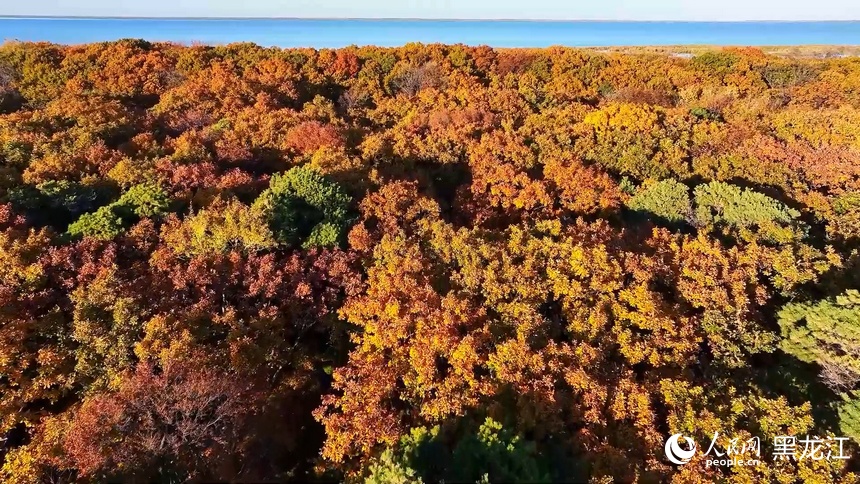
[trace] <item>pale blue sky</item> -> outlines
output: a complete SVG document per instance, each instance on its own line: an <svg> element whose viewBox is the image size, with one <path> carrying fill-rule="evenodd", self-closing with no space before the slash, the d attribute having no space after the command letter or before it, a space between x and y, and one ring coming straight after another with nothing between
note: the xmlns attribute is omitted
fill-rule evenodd
<svg viewBox="0 0 860 484"><path fill-rule="evenodd" d="M856 0L381 0L36 0L27 1L0 0L0 15L107 16L240 17L348 17L378 18L383 17L412 18L495 18L613 20L860 20L860 1Z"/></svg>

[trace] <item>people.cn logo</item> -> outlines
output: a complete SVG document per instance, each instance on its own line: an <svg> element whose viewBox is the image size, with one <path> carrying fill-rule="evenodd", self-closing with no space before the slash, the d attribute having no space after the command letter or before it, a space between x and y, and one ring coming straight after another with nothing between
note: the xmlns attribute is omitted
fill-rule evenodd
<svg viewBox="0 0 860 484"><path fill-rule="evenodd" d="M669 461L675 464L681 465L689 462L695 454L696 448L696 443L691 438L685 437L681 434L674 434L666 441L665 448L665 453ZM682 449L679 439L683 439L689 447L689 450Z"/></svg>

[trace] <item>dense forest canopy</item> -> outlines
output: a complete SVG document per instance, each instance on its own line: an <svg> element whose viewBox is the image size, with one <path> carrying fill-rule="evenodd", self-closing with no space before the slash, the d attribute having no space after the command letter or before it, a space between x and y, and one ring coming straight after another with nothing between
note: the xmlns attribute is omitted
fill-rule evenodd
<svg viewBox="0 0 860 484"><path fill-rule="evenodd" d="M253 45L183 46L128 40L77 46L9 42L0 48L0 426L3 435L1 479L6 482L138 480L366 480L380 483L425 481L856 482L856 459L771 459L775 438L782 435L860 436L860 58L796 59L773 56L752 48L705 51L689 58L658 53L619 53L557 48L535 50L415 44L399 48L269 49ZM682 467L665 460L666 437L679 432L705 445L717 431L723 439L760 437L762 466L709 467L701 454Z"/></svg>

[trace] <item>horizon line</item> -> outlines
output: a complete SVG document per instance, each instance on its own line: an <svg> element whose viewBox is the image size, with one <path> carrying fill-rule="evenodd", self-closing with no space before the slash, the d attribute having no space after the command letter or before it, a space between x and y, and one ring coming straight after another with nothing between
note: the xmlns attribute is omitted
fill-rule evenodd
<svg viewBox="0 0 860 484"><path fill-rule="evenodd" d="M463 22L558 22L631 23L851 23L860 22L860 19L808 19L782 20L770 19L724 20L661 19L587 19L565 18L560 19L540 18L481 18L407 17L335 17L255 16L101 16L67 15L60 16L44 15L6 15L0 14L0 19L71 20L307 20L394 21L440 21Z"/></svg>

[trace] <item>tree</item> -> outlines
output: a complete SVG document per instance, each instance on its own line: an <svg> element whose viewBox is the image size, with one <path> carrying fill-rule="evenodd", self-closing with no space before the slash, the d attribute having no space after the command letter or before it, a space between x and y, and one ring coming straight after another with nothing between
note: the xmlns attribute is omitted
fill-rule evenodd
<svg viewBox="0 0 860 484"><path fill-rule="evenodd" d="M618 208L621 203L622 195L619 187L610 176L593 167L588 167L577 161L561 163L556 160L549 160L544 165L543 169L545 177L553 182L559 191L561 204L564 208L578 213L591 214L605 212Z"/></svg>
<svg viewBox="0 0 860 484"><path fill-rule="evenodd" d="M393 87L397 92L401 92L409 96L413 96L419 93L422 89L439 87L442 81L439 67L434 63L429 63L419 66L403 66L398 74L393 78L391 83Z"/></svg>
<svg viewBox="0 0 860 484"><path fill-rule="evenodd" d="M694 191L695 209L694 215L696 225L717 230L723 229L744 239L759 239L779 243L783 243L803 236L803 225L795 220L801 215L798 211L787 207L783 204L763 194L721 182L712 182L707 184L697 186Z"/></svg>
<svg viewBox="0 0 860 484"><path fill-rule="evenodd" d="M323 124L318 121L306 121L295 126L288 131L286 141L286 146L302 155L312 155L318 150L323 147L339 147L344 143L341 135L338 129L334 126Z"/></svg>
<svg viewBox="0 0 860 484"><path fill-rule="evenodd" d="M15 86L17 76L12 66L5 63L0 63L0 112L11 112L16 110L22 105L23 99L19 92Z"/></svg>
<svg viewBox="0 0 860 484"><path fill-rule="evenodd" d="M783 350L803 361L820 364L822 371L822 376L827 384L838 390L853 389L860 381L860 312L860 292L851 289L833 300L824 300L812 303L789 303L778 314L783 339L780 345Z"/></svg>
<svg viewBox="0 0 860 484"><path fill-rule="evenodd" d="M92 211L105 203L106 198L110 197L110 191L103 186L97 186L83 184L66 180L51 180L39 184L35 186L23 184L10 188L7 194L9 201L20 210L24 212L33 223L49 225L61 229L84 213ZM50 213L50 217L46 217L46 213Z"/></svg>
<svg viewBox="0 0 860 484"><path fill-rule="evenodd" d="M254 204L254 209L262 212L269 221L269 225L278 242L289 245L301 245L306 248L317 247L333 247L338 246L349 224L349 210L351 203L351 198L341 190L337 184L327 180L316 171L308 167L295 167L283 174L277 174L272 177L269 188L261 194Z"/></svg>
<svg viewBox="0 0 860 484"><path fill-rule="evenodd" d="M115 212L113 206L105 206L95 212L84 214L75 222L69 225L67 232L73 237L91 237L104 240L111 240L123 232L125 227L121 217Z"/></svg>
<svg viewBox="0 0 860 484"><path fill-rule="evenodd" d="M230 456L241 448L244 426L253 411L254 393L242 379L188 362L173 362L159 372L150 364L142 363L123 383L117 391L95 395L85 401L76 415L63 444L66 451L81 475L93 478L158 479L217 479L230 465Z"/></svg>
<svg viewBox="0 0 860 484"><path fill-rule="evenodd" d="M123 373L134 367L134 345L141 338L143 323L148 312L136 298L136 294L130 292L130 283L117 274L117 267L105 267L90 283L78 287L69 297L74 305L72 325L72 337L78 345L75 370L82 382L86 381L89 388L93 390L117 386L122 381Z"/></svg>
<svg viewBox="0 0 860 484"><path fill-rule="evenodd" d="M155 217L164 214L168 211L170 201L167 195L159 186L149 183L136 185L132 187L121 196L114 206L122 212L128 212L139 218Z"/></svg>
<svg viewBox="0 0 860 484"><path fill-rule="evenodd" d="M169 200L165 192L157 186L152 184L141 184L131 188L116 201L100 208L94 212L85 214L69 226L67 232L73 237L81 237L86 236L106 240L112 239L124 232L131 224L142 218L159 216L166 212L169 205Z"/></svg>
<svg viewBox="0 0 860 484"><path fill-rule="evenodd" d="M452 443L444 442L452 437L440 434L440 427L411 429L410 433L403 437L397 446L385 450L377 462L370 465L367 483L390 484L398 482L431 482L435 481L468 482L549 482L551 478L547 463L537 452L534 442L525 441L521 436L515 435L493 419L487 418L477 430L461 436Z"/></svg>
<svg viewBox="0 0 860 484"><path fill-rule="evenodd" d="M860 63L815 49L695 49L690 60L661 49L514 49L414 43L399 48L275 49L244 43L216 46L122 41L73 46L9 42L0 47L0 480L11 483L89 481L412 481L717 482L855 482L854 461L769 458L775 436L857 435L860 373L855 360L860 213ZM761 438L763 466L708 466L702 452L683 467L669 464L662 450L668 436L680 432L702 445L717 433L721 453L736 439Z"/></svg>
<svg viewBox="0 0 860 484"><path fill-rule="evenodd" d="M36 422L40 410L39 402L57 401L71 391L74 385L73 366L73 351L66 316L56 307L61 298L59 285L51 282L51 263L43 258L50 249L51 239L48 231L29 228L8 218L11 212L7 210L0 210L0 227L12 222L11 226L0 232L0 263L4 269L0 275L0 354L0 374L5 376L0 383L0 432L7 433L18 425Z"/></svg>
<svg viewBox="0 0 860 484"><path fill-rule="evenodd" d="M598 110L586 113L581 125L586 135L577 141L577 148L585 154L585 158L594 161L608 170L642 180L666 178L671 175L684 177L689 171L688 159L691 126L687 117L650 105L610 103Z"/></svg>
<svg viewBox="0 0 860 484"><path fill-rule="evenodd" d="M845 241L860 237L860 195L855 192L850 192L835 198L831 202L832 212L828 214L828 224L827 229L828 235L837 240Z"/></svg>
<svg viewBox="0 0 860 484"><path fill-rule="evenodd" d="M860 392L856 391L846 393L842 395L842 401L838 403L837 408L840 424L840 428L845 435L854 439L855 441L860 440Z"/></svg>
<svg viewBox="0 0 860 484"><path fill-rule="evenodd" d="M236 200L225 201L217 198L211 205L180 221L176 216L169 217L162 229L161 236L164 241L175 253L189 256L210 253L222 253L235 249L252 252L272 248L275 244L275 240L269 228L263 213Z"/></svg>
<svg viewBox="0 0 860 484"><path fill-rule="evenodd" d="M718 76L723 76L727 74L738 61L738 57L735 53L727 51L717 51L713 52L706 52L700 55L694 57L691 63L696 68L701 69Z"/></svg>
<svg viewBox="0 0 860 484"><path fill-rule="evenodd" d="M782 333L781 350L803 361L817 364L820 368L820 375L823 382L841 395L841 401L837 402L837 406L841 429L850 437L860 440L860 411L860 397L858 387L860 383L860 291L850 289L834 299L828 299L810 303L789 303L777 314Z"/></svg>
<svg viewBox="0 0 860 484"><path fill-rule="evenodd" d="M689 191L686 185L670 179L655 183L639 189L628 203L628 209L664 220L670 223L682 223L690 220L693 212Z"/></svg>
<svg viewBox="0 0 860 484"><path fill-rule="evenodd" d="M237 111L252 104L253 92L247 81L242 78L233 64L229 62L214 62L201 71L192 73L179 84L163 92L158 103L153 109L155 113L163 117L167 126L177 131L204 127Z"/></svg>

